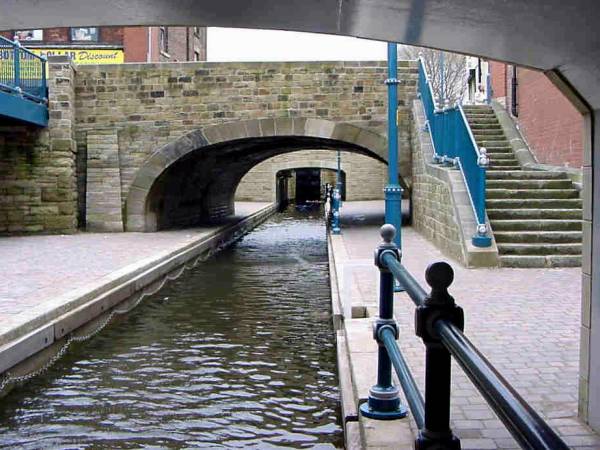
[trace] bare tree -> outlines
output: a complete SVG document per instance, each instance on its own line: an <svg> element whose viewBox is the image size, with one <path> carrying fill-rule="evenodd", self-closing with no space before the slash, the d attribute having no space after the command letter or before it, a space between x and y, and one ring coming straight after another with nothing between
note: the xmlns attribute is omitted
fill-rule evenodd
<svg viewBox="0 0 600 450"><path fill-rule="evenodd" d="M463 55L420 47L406 46L399 47L399 55L401 58L414 59L422 58L431 84L434 96L437 100L438 106L442 106L446 98L452 106L456 101L461 101L465 93L467 87L466 76L466 57Z"/></svg>

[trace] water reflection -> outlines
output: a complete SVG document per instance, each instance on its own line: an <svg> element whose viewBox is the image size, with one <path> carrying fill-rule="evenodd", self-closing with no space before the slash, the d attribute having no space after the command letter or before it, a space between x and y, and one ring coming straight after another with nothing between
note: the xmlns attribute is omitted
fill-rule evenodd
<svg viewBox="0 0 600 450"><path fill-rule="evenodd" d="M182 447L301 448L322 448L341 447L343 442L339 420L335 351L330 315L325 232L319 211L290 211L257 228L238 243L170 284L129 315L116 321L92 340L75 347L44 376L13 392L0 403L0 446L24 448L178 448Z"/></svg>

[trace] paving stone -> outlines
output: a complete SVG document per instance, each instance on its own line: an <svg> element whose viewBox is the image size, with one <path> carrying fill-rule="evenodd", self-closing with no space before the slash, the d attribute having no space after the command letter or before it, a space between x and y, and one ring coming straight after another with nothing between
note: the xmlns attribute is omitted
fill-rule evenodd
<svg viewBox="0 0 600 450"><path fill-rule="evenodd" d="M455 270L454 284L448 289L465 312L465 333L480 350L532 406L575 449L600 448L600 438L577 418L581 292L581 268L520 269L516 268L467 269L444 255L429 241L410 227L403 227L402 232L402 262L425 288L424 272L429 263L440 260L448 261ZM519 448L460 367L452 365L452 427L457 435L472 436L480 429L483 439L466 438L462 442L463 448L492 449ZM349 260L369 258L380 241L378 225L383 223L383 202L345 202L342 209L342 238ZM405 293L395 295L395 314L400 330L400 346L418 384L423 389L424 352L422 343L414 334L414 306ZM352 218L357 215L368 217L370 225L361 225ZM376 295L376 285L371 285L372 296Z"/></svg>

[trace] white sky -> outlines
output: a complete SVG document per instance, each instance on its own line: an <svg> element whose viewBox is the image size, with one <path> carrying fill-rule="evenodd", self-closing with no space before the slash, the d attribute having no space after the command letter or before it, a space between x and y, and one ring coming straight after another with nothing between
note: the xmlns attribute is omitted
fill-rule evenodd
<svg viewBox="0 0 600 450"><path fill-rule="evenodd" d="M326 60L385 60L387 56L387 44L383 42L340 36L284 31L208 27L207 36L207 61L303 61Z"/></svg>

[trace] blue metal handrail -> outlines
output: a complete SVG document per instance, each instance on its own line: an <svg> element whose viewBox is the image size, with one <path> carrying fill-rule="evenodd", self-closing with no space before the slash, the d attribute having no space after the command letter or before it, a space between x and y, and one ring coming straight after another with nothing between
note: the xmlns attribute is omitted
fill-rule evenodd
<svg viewBox="0 0 600 450"><path fill-rule="evenodd" d="M518 393L464 334L464 313L447 290L455 279L452 267L444 262L433 263L426 269L425 278L431 289L428 294L401 263L401 255L393 241L395 230L392 225L386 223L381 229L382 242L375 251L375 263L380 272L379 303L379 315L374 324L374 337L379 344L377 384L371 388L368 401L359 408L363 416L375 419L387 420L400 417L404 407L400 404L396 387L392 384L391 367L395 369L419 432L415 444L415 450L438 448L460 450L460 439L453 432L450 426L451 374L451 356L455 359L521 447L525 449L546 450L567 450L567 445L559 436ZM393 318L393 282L394 278L402 285L415 305L415 332L425 343L425 399L423 399L397 342L399 335L398 324Z"/></svg>
<svg viewBox="0 0 600 450"><path fill-rule="evenodd" d="M458 167L462 174L466 185L477 226L476 232L472 239L474 245L480 247L489 247L491 243L486 222L486 169L489 162L484 148L479 148L472 133L461 105L450 106L446 101L444 105L436 105L431 84L423 60L420 58L419 71L419 93L424 109L434 149L433 161L437 163L449 163Z"/></svg>
<svg viewBox="0 0 600 450"><path fill-rule="evenodd" d="M45 104L48 100L46 72L46 66L47 62L45 57L37 55L23 47L18 41L12 41L0 36L0 89L18 95L22 96L32 101Z"/></svg>

